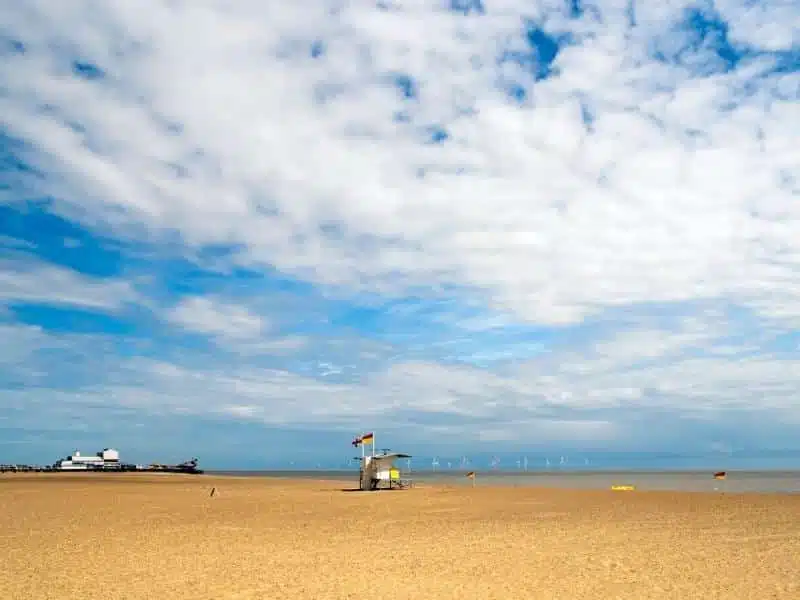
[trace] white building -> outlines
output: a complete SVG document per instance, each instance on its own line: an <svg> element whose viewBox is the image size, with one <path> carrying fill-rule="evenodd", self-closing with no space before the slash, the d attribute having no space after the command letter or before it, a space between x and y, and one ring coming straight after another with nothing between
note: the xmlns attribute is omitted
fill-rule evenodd
<svg viewBox="0 0 800 600"><path fill-rule="evenodd" d="M83 455L78 451L63 459L59 459L54 465L55 470L74 471L81 471L101 469L115 469L119 468L119 453L116 449L107 448L94 455Z"/></svg>

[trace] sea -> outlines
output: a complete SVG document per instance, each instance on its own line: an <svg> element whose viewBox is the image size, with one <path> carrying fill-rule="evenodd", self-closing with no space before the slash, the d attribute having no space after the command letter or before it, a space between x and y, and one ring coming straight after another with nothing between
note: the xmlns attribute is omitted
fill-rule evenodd
<svg viewBox="0 0 800 600"><path fill-rule="evenodd" d="M603 471L510 471L489 470L475 472L474 486L523 486L570 489L608 489L615 485L634 486L636 490L735 493L775 493L800 494L800 471L728 471L725 479L715 479L711 471L639 471L635 470ZM233 476L329 480L358 483L358 472L354 470L314 470L224 471L205 471L210 474ZM404 473L416 483L455 486L472 486L473 481L465 471L453 469L434 471L414 471Z"/></svg>

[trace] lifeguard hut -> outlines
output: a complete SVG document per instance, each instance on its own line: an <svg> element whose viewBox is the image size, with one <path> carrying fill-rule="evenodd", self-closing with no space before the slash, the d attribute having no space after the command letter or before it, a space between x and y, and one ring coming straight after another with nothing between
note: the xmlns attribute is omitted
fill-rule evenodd
<svg viewBox="0 0 800 600"><path fill-rule="evenodd" d="M354 439L352 443L354 447L361 447L361 451L359 475L359 490L368 491L382 489L404 489L412 486L412 482L410 478L402 476L400 469L395 463L398 459L410 459L411 455L400 453L391 453L387 451L377 454L375 452L374 433L369 433ZM365 446L371 446L371 454L366 454Z"/></svg>

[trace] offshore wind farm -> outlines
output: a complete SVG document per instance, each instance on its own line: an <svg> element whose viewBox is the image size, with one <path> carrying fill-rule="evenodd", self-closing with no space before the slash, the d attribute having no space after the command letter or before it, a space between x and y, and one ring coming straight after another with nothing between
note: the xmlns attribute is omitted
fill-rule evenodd
<svg viewBox="0 0 800 600"><path fill-rule="evenodd" d="M789 471L800 468L800 451L742 451L726 453L636 452L618 452L597 450L580 452L557 451L495 452L488 451L470 454L448 454L432 452L429 446L420 451L415 451L407 466L415 471L444 473L474 469L502 473L554 473L620 471L660 472L667 471L712 471L718 469L756 471ZM296 457L282 461L265 461L257 467L253 464L238 466L234 464L210 466L211 470L320 471L336 471L357 468L359 459L339 452L335 448L311 457ZM382 452L391 448L381 448Z"/></svg>

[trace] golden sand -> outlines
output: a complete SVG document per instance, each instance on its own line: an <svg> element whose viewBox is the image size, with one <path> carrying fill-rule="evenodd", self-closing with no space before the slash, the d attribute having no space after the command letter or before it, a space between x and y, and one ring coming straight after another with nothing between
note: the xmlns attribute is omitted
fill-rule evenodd
<svg viewBox="0 0 800 600"><path fill-rule="evenodd" d="M404 491L364 493L342 491L343 483L173 475L0 474L0 598L9 600L224 599L493 599L717 598L800 599L800 497L787 495L712 495L693 493L574 491L521 488L419 487Z"/></svg>

